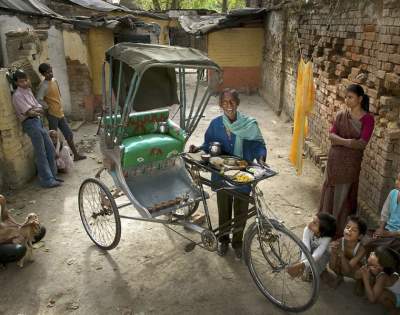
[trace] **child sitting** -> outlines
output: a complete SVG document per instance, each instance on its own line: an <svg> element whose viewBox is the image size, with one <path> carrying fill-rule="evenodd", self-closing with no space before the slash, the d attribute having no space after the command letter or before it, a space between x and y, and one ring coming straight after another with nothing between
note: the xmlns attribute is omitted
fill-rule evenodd
<svg viewBox="0 0 400 315"><path fill-rule="evenodd" d="M58 132L54 130L50 130L49 133L51 139L55 148L56 156L56 163L58 170L58 172L63 173L69 173L73 166L73 161L71 152L68 146L64 145L62 141L60 141L58 136Z"/></svg>
<svg viewBox="0 0 400 315"><path fill-rule="evenodd" d="M398 174L396 179L395 186L396 188L390 191L386 199L382 208L380 224L378 228L374 233L372 238L367 236L363 242L366 249L367 253L374 251L377 247L382 246L386 246L400 252L400 196L399 192L400 188L400 174Z"/></svg>
<svg viewBox="0 0 400 315"><path fill-rule="evenodd" d="M396 272L399 265L399 259L397 253L387 247L381 246L376 248L375 252L372 252L368 259L367 264L360 268L360 274L365 288L365 292L369 301L373 303L382 303L387 307L392 309L400 307L400 287L399 276Z"/></svg>
<svg viewBox="0 0 400 315"><path fill-rule="evenodd" d="M382 208L381 216L381 220L379 228L375 231L374 236L378 238L381 237L400 237L400 196L399 192L400 186L400 174L398 174L395 184L396 188L390 191Z"/></svg>
<svg viewBox="0 0 400 315"><path fill-rule="evenodd" d="M336 219L328 213L319 213L305 228L303 234L303 242L310 252L316 263L319 277L325 270L330 258L329 249L329 245L336 232ZM287 268L287 272L293 277L297 277L303 275L304 271L308 271L310 265L303 254L300 262L293 264Z"/></svg>
<svg viewBox="0 0 400 315"><path fill-rule="evenodd" d="M361 240L365 235L367 231L367 225L364 220L357 216L350 216L343 233L344 236L331 244L331 256L329 266L332 271L336 274L336 278L331 283L333 287L337 287L343 280L343 276L354 278L355 274L361 267L363 258L365 257L366 251L361 242Z"/></svg>

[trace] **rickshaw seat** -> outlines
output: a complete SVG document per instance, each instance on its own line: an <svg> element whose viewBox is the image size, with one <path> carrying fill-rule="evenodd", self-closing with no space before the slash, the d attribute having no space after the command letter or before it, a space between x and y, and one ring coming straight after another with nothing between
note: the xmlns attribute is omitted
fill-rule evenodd
<svg viewBox="0 0 400 315"><path fill-rule="evenodd" d="M125 138L151 133L155 133L157 130L157 123L167 121L169 116L169 109L159 109L157 110L153 110L141 112L135 112L129 114L128 123L127 127L125 128L123 138ZM109 125L113 123L115 116L113 115L111 116L105 116L103 120L104 125ZM119 124L121 120L121 115L117 115L116 119L116 123Z"/></svg>
<svg viewBox="0 0 400 315"><path fill-rule="evenodd" d="M129 114L128 125L124 131L122 143L123 147L122 164L123 168L134 167L157 161L161 161L178 154L183 151L186 136L184 131L172 121L168 119L169 113L169 109L161 109L142 112L137 112ZM162 134L158 133L158 122L167 122L169 127L168 134ZM106 116L104 119L104 124L111 124L115 116ZM118 114L116 121L120 122L121 116Z"/></svg>

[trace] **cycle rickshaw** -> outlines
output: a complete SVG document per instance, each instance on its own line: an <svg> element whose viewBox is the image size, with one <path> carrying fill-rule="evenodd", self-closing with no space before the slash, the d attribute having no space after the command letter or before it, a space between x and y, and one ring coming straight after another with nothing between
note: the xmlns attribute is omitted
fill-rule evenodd
<svg viewBox="0 0 400 315"><path fill-rule="evenodd" d="M104 167L95 177L84 180L79 190L79 209L82 222L89 237L101 249L110 250L118 245L121 235L121 218L158 223L168 227L181 226L197 235L199 240L192 240L190 244L214 251L220 237L234 231L235 227L242 218L236 217L228 223L218 227L212 225L208 204L209 195L204 188L213 186L208 175L214 172L223 177L225 185L214 189L221 189L234 196L248 200L250 205L247 218L255 217L255 221L248 226L244 238L244 258L252 277L262 294L279 307L287 311L300 312L306 310L315 303L319 289L319 279L314 261L310 253L296 235L274 216L264 199L263 194L256 184L278 173L263 165L260 173L244 183L237 182L234 177L221 174L221 170L184 151L185 143L196 128L219 81L221 68L198 50L188 48L142 44L120 43L107 50L103 71L103 96L105 111L100 122L102 128L100 143ZM286 271L287 266L300 260L308 261L307 277L291 278ZM107 170L118 189L130 201L121 203L117 200L121 194L112 192L99 178L102 170ZM203 206L206 220L205 226L193 223L189 219L198 207L201 202ZM240 194L235 188L243 184L251 186L251 195ZM189 93L187 87L190 77L193 81L193 91ZM136 209L136 216L127 215L124 211L134 211L130 205ZM105 75L106 63L109 68L109 78ZM175 114L169 111L175 106Z"/></svg>

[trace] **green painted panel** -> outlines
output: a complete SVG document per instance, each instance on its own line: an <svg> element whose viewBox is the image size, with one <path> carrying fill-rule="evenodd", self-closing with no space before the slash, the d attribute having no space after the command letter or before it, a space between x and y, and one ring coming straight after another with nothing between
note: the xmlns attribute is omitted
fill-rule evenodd
<svg viewBox="0 0 400 315"><path fill-rule="evenodd" d="M151 162L164 160L170 157L174 156L183 151L184 142L169 135L155 134L148 134L131 137L123 140L124 151L122 159L122 164L123 168L133 167L149 163Z"/></svg>

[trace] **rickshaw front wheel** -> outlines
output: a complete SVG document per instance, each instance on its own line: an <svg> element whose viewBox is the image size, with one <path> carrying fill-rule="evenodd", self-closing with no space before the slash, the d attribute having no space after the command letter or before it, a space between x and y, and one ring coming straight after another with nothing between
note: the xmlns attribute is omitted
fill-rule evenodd
<svg viewBox="0 0 400 315"><path fill-rule="evenodd" d="M116 247L120 241L121 233L121 225L119 212L114 199L111 193L105 184L99 180L94 178L87 178L80 186L78 199L80 216L84 227L90 239L100 248L106 250L110 250Z"/></svg>
<svg viewBox="0 0 400 315"><path fill-rule="evenodd" d="M293 233L276 220L258 220L250 225L246 232L244 240L244 255L247 266L254 281L261 292L267 299L280 308L286 311L293 312L301 312L307 310L316 302L319 290L319 276L315 262L310 253L300 239ZM308 262L304 272L296 277L290 276L286 268L292 265L304 261Z"/></svg>

